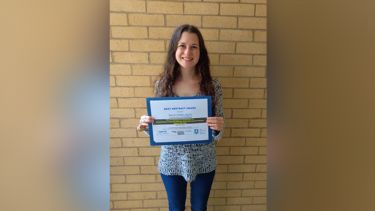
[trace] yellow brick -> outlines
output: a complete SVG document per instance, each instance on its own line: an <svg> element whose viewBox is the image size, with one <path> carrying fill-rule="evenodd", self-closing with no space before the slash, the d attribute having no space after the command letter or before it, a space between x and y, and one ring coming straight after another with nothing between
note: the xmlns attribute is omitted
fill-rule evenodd
<svg viewBox="0 0 375 211"><path fill-rule="evenodd" d="M142 208L140 209L131 209L131 211L165 211L157 208ZM166 211L168 211L167 209Z"/></svg>
<svg viewBox="0 0 375 211"><path fill-rule="evenodd" d="M150 80L151 79L147 76L116 76L116 81L118 86L149 86L151 85Z"/></svg>
<svg viewBox="0 0 375 211"><path fill-rule="evenodd" d="M250 190L243 190L242 192L242 196L266 196L266 190L264 189L252 189Z"/></svg>
<svg viewBox="0 0 375 211"><path fill-rule="evenodd" d="M201 26L201 18L200 16L184 15L167 15L166 18L166 25L169 26L173 26L175 27L184 24L191 24L196 26L199 27ZM173 30L172 30L167 38L170 39L171 36L173 32Z"/></svg>
<svg viewBox="0 0 375 211"><path fill-rule="evenodd" d="M221 55L220 58L220 64L225 65L252 65L252 63L253 57L250 55L233 55L230 54L226 55Z"/></svg>
<svg viewBox="0 0 375 211"><path fill-rule="evenodd" d="M218 65L220 64L219 61L220 63L219 54L209 53L209 56L211 65Z"/></svg>
<svg viewBox="0 0 375 211"><path fill-rule="evenodd" d="M119 128L120 126L119 122L120 123L121 122L117 119L111 119L110 122L110 128Z"/></svg>
<svg viewBox="0 0 375 211"><path fill-rule="evenodd" d="M111 64L110 67L110 75L129 75L131 74L131 70L130 65L118 64Z"/></svg>
<svg viewBox="0 0 375 211"><path fill-rule="evenodd" d="M110 86L116 86L116 80L114 76L110 76Z"/></svg>
<svg viewBox="0 0 375 211"><path fill-rule="evenodd" d="M223 106L226 108L247 108L248 106L248 100L246 99L226 99L225 101L224 99Z"/></svg>
<svg viewBox="0 0 375 211"><path fill-rule="evenodd" d="M164 24L164 16L162 15L141 14L129 14L128 21L129 21L129 25L148 26L163 26Z"/></svg>
<svg viewBox="0 0 375 211"><path fill-rule="evenodd" d="M267 65L267 57L262 55L256 55L253 57L254 63L254 65L265 66Z"/></svg>
<svg viewBox="0 0 375 211"><path fill-rule="evenodd" d="M233 76L233 67L227 66L211 66L211 72L212 76L216 77L221 76Z"/></svg>
<svg viewBox="0 0 375 211"><path fill-rule="evenodd" d="M250 181L245 181L241 182L228 182L227 187L229 189L250 189L254 187L254 182Z"/></svg>
<svg viewBox="0 0 375 211"><path fill-rule="evenodd" d="M234 164L239 163L237 164L242 164L244 160L244 157L242 156L217 156L218 163L221 164Z"/></svg>
<svg viewBox="0 0 375 211"><path fill-rule="evenodd" d="M110 10L113 11L117 11L134 12L146 12L145 1L133 0L111 0L110 3Z"/></svg>
<svg viewBox="0 0 375 211"><path fill-rule="evenodd" d="M237 2L240 0L202 0L205 2Z"/></svg>
<svg viewBox="0 0 375 211"><path fill-rule="evenodd" d="M223 88L223 97L226 98L232 98L233 96L233 89L229 88ZM117 104L117 101L116 102Z"/></svg>
<svg viewBox="0 0 375 211"><path fill-rule="evenodd" d="M254 78L250 79L250 87L253 88L266 88L267 86L267 80L264 78Z"/></svg>
<svg viewBox="0 0 375 211"><path fill-rule="evenodd" d="M241 3L265 3L268 1L264 0L240 0Z"/></svg>
<svg viewBox="0 0 375 211"><path fill-rule="evenodd" d="M127 175L126 178L126 182L129 183L143 183L156 182L155 175Z"/></svg>
<svg viewBox="0 0 375 211"><path fill-rule="evenodd" d="M255 181L254 187L257 188L267 188L267 184L266 181Z"/></svg>
<svg viewBox="0 0 375 211"><path fill-rule="evenodd" d="M256 6L256 10L255 14L256 16L260 16L264 17L267 16L267 9L266 5L257 4Z"/></svg>
<svg viewBox="0 0 375 211"><path fill-rule="evenodd" d="M250 17L239 17L239 28L250 29L265 29L267 28L267 24L266 20L267 20L266 18Z"/></svg>
<svg viewBox="0 0 375 211"><path fill-rule="evenodd" d="M267 153L267 148L265 147L259 147L259 154L262 155L266 155Z"/></svg>
<svg viewBox="0 0 375 211"><path fill-rule="evenodd" d="M117 108L118 107L117 100L118 99L112 98L110 100L110 108Z"/></svg>
<svg viewBox="0 0 375 211"><path fill-rule="evenodd" d="M217 53L234 53L235 49L235 43L233 42L220 42L208 41L205 43L207 48L208 52Z"/></svg>
<svg viewBox="0 0 375 211"><path fill-rule="evenodd" d="M167 200L144 200L143 203L144 203L144 207L157 207L155 208L164 207L168 207L168 203Z"/></svg>
<svg viewBox="0 0 375 211"><path fill-rule="evenodd" d="M229 165L229 172L236 172L240 173L245 172L255 172L256 166L254 165L236 165L233 164Z"/></svg>
<svg viewBox="0 0 375 211"><path fill-rule="evenodd" d="M148 65L132 65L132 69L133 75L151 75L156 76L160 75L160 74L163 70L163 66L161 65L152 65L146 64Z"/></svg>
<svg viewBox="0 0 375 211"><path fill-rule="evenodd" d="M134 95L134 88L122 87L112 87L110 90L110 96L113 97L133 97Z"/></svg>
<svg viewBox="0 0 375 211"><path fill-rule="evenodd" d="M166 53L150 53L150 63L153 64L164 64L164 63L166 59Z"/></svg>
<svg viewBox="0 0 375 211"><path fill-rule="evenodd" d="M245 162L248 163L257 163L255 164L262 163L266 163L267 161L267 160L266 156L262 155L256 156L257 155L253 155L249 156L245 156Z"/></svg>
<svg viewBox="0 0 375 211"><path fill-rule="evenodd" d="M245 88L249 87L249 79L247 78L223 78L222 77L221 82L222 87L229 88L227 87L241 88Z"/></svg>
<svg viewBox="0 0 375 211"><path fill-rule="evenodd" d="M227 199L227 203L228 205L232 204L236 205L243 204L251 204L252 202L252 197L237 197L239 198L235 197L237 198L229 198Z"/></svg>
<svg viewBox="0 0 375 211"><path fill-rule="evenodd" d="M139 107L141 108L145 108L146 104L146 103L144 98L128 98L126 99L118 99L119 107L130 108L135 108Z"/></svg>
<svg viewBox="0 0 375 211"><path fill-rule="evenodd" d="M203 16L203 27L208 27L227 28L236 28L237 26L237 18L235 17L230 17L212 16Z"/></svg>
<svg viewBox="0 0 375 211"><path fill-rule="evenodd" d="M141 117L143 115L147 114L147 109L145 108L136 108L136 115L137 117Z"/></svg>
<svg viewBox="0 0 375 211"><path fill-rule="evenodd" d="M261 131L261 137L267 137L267 129L266 128L262 128ZM263 114L262 112L262 117L265 118L266 118Z"/></svg>
<svg viewBox="0 0 375 211"><path fill-rule="evenodd" d="M259 180L263 181L267 180L267 174L265 173L245 173L244 176L244 180ZM260 164L255 165L258 167L259 165Z"/></svg>
<svg viewBox="0 0 375 211"><path fill-rule="evenodd" d="M139 167L141 168L141 174L159 174L159 171L158 171L156 166L152 165L153 166L143 166Z"/></svg>
<svg viewBox="0 0 375 211"><path fill-rule="evenodd" d="M237 30L223 29L221 30L220 31L220 40L237 41L252 41L253 39L253 32L250 30Z"/></svg>
<svg viewBox="0 0 375 211"><path fill-rule="evenodd" d="M156 39L170 39L175 28L173 27L165 28L167 27L149 27L149 38ZM168 24L168 20L169 14L167 17L167 26Z"/></svg>
<svg viewBox="0 0 375 211"><path fill-rule="evenodd" d="M267 104L267 101L262 99L250 99L249 103L249 107L252 108L266 108Z"/></svg>
<svg viewBox="0 0 375 211"><path fill-rule="evenodd" d="M267 202L266 197L253 197L253 202L252 200L253 204L265 204Z"/></svg>
<svg viewBox="0 0 375 211"><path fill-rule="evenodd" d="M128 40L117 40L111 39L109 44L111 52L112 51L128 51L129 49L129 44Z"/></svg>
<svg viewBox="0 0 375 211"><path fill-rule="evenodd" d="M226 182L219 182L215 180L214 181L212 187L212 189L216 190L217 189L226 189Z"/></svg>
<svg viewBox="0 0 375 211"><path fill-rule="evenodd" d="M154 158L152 157L126 157L124 158L125 164L126 165L153 165L154 163Z"/></svg>
<svg viewBox="0 0 375 211"><path fill-rule="evenodd" d="M172 14L182 14L183 12L183 3L175 2L171 2L153 1L148 1L147 4L147 12L150 13Z"/></svg>
<svg viewBox="0 0 375 211"><path fill-rule="evenodd" d="M129 156L127 157L132 156L138 156L138 153L137 148L114 148L110 150L110 155L111 157L115 157L122 156L122 157Z"/></svg>
<svg viewBox="0 0 375 211"><path fill-rule="evenodd" d="M129 192L140 191L141 189L141 185L139 184L114 184L113 183L111 192Z"/></svg>
<svg viewBox="0 0 375 211"><path fill-rule="evenodd" d="M158 148L153 147L149 147L147 148L139 148L138 151L139 149L139 154L142 156L159 156L160 154L160 149Z"/></svg>
<svg viewBox="0 0 375 211"><path fill-rule="evenodd" d="M155 199L156 197L156 193L154 192L131 192L127 194L129 200L146 199Z"/></svg>
<svg viewBox="0 0 375 211"><path fill-rule="evenodd" d="M265 138L247 138L246 143L247 146L266 146L267 144L267 142Z"/></svg>
<svg viewBox="0 0 375 211"><path fill-rule="evenodd" d="M257 164L256 171L257 172L267 172L267 166L264 164L265 165L261 164Z"/></svg>
<svg viewBox="0 0 375 211"><path fill-rule="evenodd" d="M267 52L267 47L266 43L262 43L244 42L240 42L242 43L237 43L236 52L236 53L251 54L266 54Z"/></svg>
<svg viewBox="0 0 375 211"><path fill-rule="evenodd" d="M244 16L254 16L255 6L252 4L228 4L222 3L224 4L220 4L220 14L223 15Z"/></svg>
<svg viewBox="0 0 375 211"><path fill-rule="evenodd" d="M221 205L225 205L226 203L226 198L209 198L208 205L216 205L214 206Z"/></svg>
<svg viewBox="0 0 375 211"><path fill-rule="evenodd" d="M111 138L110 141L110 148L122 147L122 142L120 138Z"/></svg>
<svg viewBox="0 0 375 211"><path fill-rule="evenodd" d="M218 146L244 146L246 144L246 140L243 138L233 138L231 137L229 138L224 139L226 140L222 140L218 142Z"/></svg>
<svg viewBox="0 0 375 211"><path fill-rule="evenodd" d="M110 160L110 164L111 168L115 166L122 166L124 164L123 159L122 157L111 157Z"/></svg>
<svg viewBox="0 0 375 211"><path fill-rule="evenodd" d="M216 181L242 181L242 173L216 173L215 178Z"/></svg>
<svg viewBox="0 0 375 211"><path fill-rule="evenodd" d="M140 200L127 200L125 201L114 201L114 207L115 209L122 208L138 208L142 207L142 201Z"/></svg>
<svg viewBox="0 0 375 211"><path fill-rule="evenodd" d="M264 93L264 89L235 89L234 92L234 98L263 98L265 97Z"/></svg>
<svg viewBox="0 0 375 211"><path fill-rule="evenodd" d="M260 131L259 129L255 129L251 128L249 129L232 129L232 136L235 137L259 137L260 135Z"/></svg>
<svg viewBox="0 0 375 211"><path fill-rule="evenodd" d="M242 205L242 207L241 205L242 209L241 211L267 211L267 206L265 205Z"/></svg>
<svg viewBox="0 0 375 211"><path fill-rule="evenodd" d="M128 25L127 16L126 14L118 13L110 13L110 23L111 27L113 25Z"/></svg>
<svg viewBox="0 0 375 211"><path fill-rule="evenodd" d="M165 191L164 186L162 183L158 182L158 183L142 184L141 187L142 191Z"/></svg>
<svg viewBox="0 0 375 211"><path fill-rule="evenodd" d="M205 41L208 40L218 40L219 36L219 30L217 29L200 29L200 30Z"/></svg>
<svg viewBox="0 0 375 211"><path fill-rule="evenodd" d="M219 4L215 3L184 3L184 13L187 14L207 15L218 15L219 13Z"/></svg>
<svg viewBox="0 0 375 211"><path fill-rule="evenodd" d="M134 129L111 129L110 135L112 136L110 137L136 137L136 130Z"/></svg>
<svg viewBox="0 0 375 211"><path fill-rule="evenodd" d="M216 147L216 154L219 155L229 155L229 148L228 147L224 147L220 146L221 147Z"/></svg>
<svg viewBox="0 0 375 211"><path fill-rule="evenodd" d="M139 167L137 166L117 166L115 167L111 167L110 172L111 170L111 175L123 175L134 174L138 176L138 175L140 171L139 172Z"/></svg>
<svg viewBox="0 0 375 211"><path fill-rule="evenodd" d="M154 88L146 87L139 87L135 88L135 96L138 97L150 97L154 96Z"/></svg>
<svg viewBox="0 0 375 211"><path fill-rule="evenodd" d="M258 147L231 147L230 153L233 155L248 155L252 154L250 155L258 154Z"/></svg>
<svg viewBox="0 0 375 211"><path fill-rule="evenodd" d="M150 144L149 138L123 138L123 147L142 147L149 146Z"/></svg>
<svg viewBox="0 0 375 211"><path fill-rule="evenodd" d="M214 193L214 197L237 197L241 196L241 190L215 190Z"/></svg>
<svg viewBox="0 0 375 211"><path fill-rule="evenodd" d="M215 211L230 211L228 210L233 211L241 211L241 206L215 206Z"/></svg>
<svg viewBox="0 0 375 211"><path fill-rule="evenodd" d="M148 54L146 53L138 53L120 52L113 52L113 54L114 62L121 63L148 63Z"/></svg>
<svg viewBox="0 0 375 211"><path fill-rule="evenodd" d="M147 28L145 27L117 27L113 26L112 28L111 26L111 34L113 38L147 38Z"/></svg>
<svg viewBox="0 0 375 211"><path fill-rule="evenodd" d="M118 108L120 109L112 109L110 110L110 114L111 118L130 118L135 117L134 110L135 109L122 109Z"/></svg>
<svg viewBox="0 0 375 211"><path fill-rule="evenodd" d="M268 126L266 124L266 120L264 119L252 119L250 122L250 127L264 127Z"/></svg>
<svg viewBox="0 0 375 211"><path fill-rule="evenodd" d="M254 33L254 40L258 42L266 42L267 40L267 32L262 30L256 30Z"/></svg>
<svg viewBox="0 0 375 211"><path fill-rule="evenodd" d="M228 128L234 128L232 127L239 128L244 128L248 127L249 123L248 124L249 120L245 119L225 119L225 127Z"/></svg>
<svg viewBox="0 0 375 211"><path fill-rule="evenodd" d="M130 50L133 51L144 51L148 52L155 51L164 51L164 41L156 40L134 40L130 41Z"/></svg>
<svg viewBox="0 0 375 211"><path fill-rule="evenodd" d="M111 193L110 196L110 200L126 200L127 198L127 193Z"/></svg>
<svg viewBox="0 0 375 211"><path fill-rule="evenodd" d="M245 77L265 77L266 73L266 68L264 67L235 67L234 72L234 76Z"/></svg>
<svg viewBox="0 0 375 211"><path fill-rule="evenodd" d="M128 119L121 120L121 127L124 128L133 128L137 126L139 122L139 118L132 119L126 118Z"/></svg>

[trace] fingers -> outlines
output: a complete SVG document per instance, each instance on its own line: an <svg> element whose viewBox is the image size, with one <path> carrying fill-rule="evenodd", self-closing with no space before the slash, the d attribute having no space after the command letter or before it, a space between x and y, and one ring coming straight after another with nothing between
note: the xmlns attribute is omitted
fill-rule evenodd
<svg viewBox="0 0 375 211"><path fill-rule="evenodd" d="M214 130L221 131L223 129L224 125L224 118L222 117L208 117L207 119L207 123L210 128Z"/></svg>
<svg viewBox="0 0 375 211"><path fill-rule="evenodd" d="M143 131L147 129L148 128L148 124L154 123L152 122L154 121L153 117L145 115L144 115L142 116L141 116L138 126L137 125L137 130L139 131Z"/></svg>

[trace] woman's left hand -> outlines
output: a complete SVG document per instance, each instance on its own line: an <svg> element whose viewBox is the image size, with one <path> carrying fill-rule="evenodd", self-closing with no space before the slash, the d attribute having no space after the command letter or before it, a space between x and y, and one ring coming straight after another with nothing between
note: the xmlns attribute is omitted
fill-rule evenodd
<svg viewBox="0 0 375 211"><path fill-rule="evenodd" d="M207 120L208 126L212 129L218 131L219 131L223 130L224 124L224 118L222 117L208 117Z"/></svg>

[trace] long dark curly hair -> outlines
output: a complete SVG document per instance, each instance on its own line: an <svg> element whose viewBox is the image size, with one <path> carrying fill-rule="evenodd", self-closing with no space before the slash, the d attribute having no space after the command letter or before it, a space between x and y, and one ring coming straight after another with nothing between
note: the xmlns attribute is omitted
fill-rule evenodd
<svg viewBox="0 0 375 211"><path fill-rule="evenodd" d="M200 92L204 94L212 97L213 102L215 102L215 94L210 71L210 61L203 37L201 33L197 27L189 24L184 24L176 28L170 40L166 60L164 66L164 71L161 73L159 81L158 88L160 92L159 95L164 97L169 96L174 96L172 88L176 81L181 75L180 66L175 57L175 54L178 46L178 42L184 32L195 33L198 37L199 41L200 57L198 62L195 67L195 75L201 76L200 88ZM213 112L215 115L215 106L213 106Z"/></svg>

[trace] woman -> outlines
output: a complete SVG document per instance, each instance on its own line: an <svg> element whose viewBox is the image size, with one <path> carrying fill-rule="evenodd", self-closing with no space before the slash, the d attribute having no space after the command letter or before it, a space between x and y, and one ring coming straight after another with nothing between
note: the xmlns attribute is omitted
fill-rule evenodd
<svg viewBox="0 0 375 211"><path fill-rule="evenodd" d="M222 137L224 124L222 101L222 89L219 81L212 79L210 72L210 64L208 55L201 32L194 26L185 24L177 27L173 34L169 44L168 51L163 73L155 84L155 95L158 97L180 97L204 95L211 96L213 100L213 117L207 117L207 125L213 130L214 142L207 144L162 145L161 148L160 158L158 167L165 187L167 192L170 211L181 211L185 210L186 191L187 182L190 182L191 188L191 207L192 211L203 211L207 210L207 203L215 173L216 165L216 160L215 143ZM141 117L140 122L137 128L140 131L148 131L148 124L153 123L153 117L145 115Z"/></svg>

